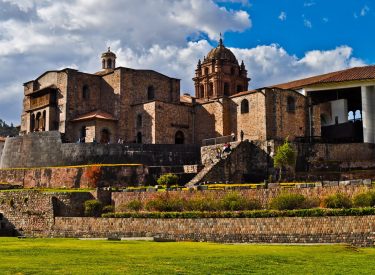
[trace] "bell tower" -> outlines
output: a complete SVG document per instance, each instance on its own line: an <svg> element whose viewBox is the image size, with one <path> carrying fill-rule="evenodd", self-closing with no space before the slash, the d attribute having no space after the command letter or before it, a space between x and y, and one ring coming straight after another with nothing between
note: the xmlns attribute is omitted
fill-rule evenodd
<svg viewBox="0 0 375 275"><path fill-rule="evenodd" d="M110 47L108 47L108 51L103 53L101 56L102 64L102 70L112 70L115 68L116 56L113 52L110 51Z"/></svg>
<svg viewBox="0 0 375 275"><path fill-rule="evenodd" d="M214 98L226 96L230 96L248 89L248 84L250 80L247 76L247 71L243 62L243 60L240 66L235 56L229 49L224 46L221 35L218 46L210 51L207 56L203 58L203 62L199 59L193 80L195 84L195 97L207 100Z"/></svg>

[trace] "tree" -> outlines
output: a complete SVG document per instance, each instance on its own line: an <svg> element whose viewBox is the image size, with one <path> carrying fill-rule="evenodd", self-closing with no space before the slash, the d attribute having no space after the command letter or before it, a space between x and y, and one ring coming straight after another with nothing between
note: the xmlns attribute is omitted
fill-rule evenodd
<svg viewBox="0 0 375 275"><path fill-rule="evenodd" d="M157 180L157 183L160 185L166 185L168 189L171 185L177 185L178 183L178 179L179 179L177 175L170 173L160 176Z"/></svg>
<svg viewBox="0 0 375 275"><path fill-rule="evenodd" d="M296 154L291 144L288 140L288 138L286 138L283 144L277 148L276 155L275 153L274 160L274 165L275 167L280 169L279 172L279 180L281 180L282 176L282 171L286 169L287 168L294 168L294 167L296 160Z"/></svg>

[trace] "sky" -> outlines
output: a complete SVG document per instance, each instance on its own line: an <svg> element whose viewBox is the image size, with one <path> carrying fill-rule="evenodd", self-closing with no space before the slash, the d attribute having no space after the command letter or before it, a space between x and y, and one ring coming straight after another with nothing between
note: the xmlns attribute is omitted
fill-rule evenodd
<svg viewBox="0 0 375 275"><path fill-rule="evenodd" d="M68 67L91 73L99 71L101 66L100 55L110 46L117 56L116 65L138 69L152 69L172 77L181 78L181 93L187 92L194 95L194 90L192 78L198 61L217 45L220 33L222 33L225 46L232 50L239 61L243 60L247 68L251 80L249 89L257 88L301 78L356 66L375 64L375 0L106 0L0 0L0 118L9 123L19 124L22 108L23 88L22 84L36 78L44 72Z"/></svg>

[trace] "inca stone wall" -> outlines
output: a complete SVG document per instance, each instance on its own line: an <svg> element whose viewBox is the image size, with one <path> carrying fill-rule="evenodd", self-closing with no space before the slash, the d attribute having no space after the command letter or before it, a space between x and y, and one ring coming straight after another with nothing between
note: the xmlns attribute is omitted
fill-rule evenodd
<svg viewBox="0 0 375 275"><path fill-rule="evenodd" d="M188 241L207 241L233 243L241 243L245 242L254 243L347 243L360 246L373 246L375 239L375 216L364 216L360 217L294 217L272 218L244 218L178 219L144 219L130 218L126 219L116 218L55 218L55 223L49 235L56 237L113 237L111 238L152 236L165 240Z"/></svg>
<svg viewBox="0 0 375 275"><path fill-rule="evenodd" d="M368 186L334 186L328 187L301 188L297 188L283 189L279 188L259 189L236 190L241 196L252 199L257 200L262 204L263 208L267 208L271 200L282 193L286 193L301 194L308 198L321 200L328 196L339 192L352 198L356 195L367 191L372 188ZM112 202L116 209L119 206L128 204L130 201L137 200L141 201L144 206L148 202L161 194L158 193L146 192L131 192L127 193L119 192L112 192ZM179 191L170 191L168 195L184 199L198 198L204 196L220 199L224 197L229 192L224 190L208 190L206 191L183 192Z"/></svg>
<svg viewBox="0 0 375 275"><path fill-rule="evenodd" d="M37 132L26 135L7 139L3 151L0 162L0 168L35 167L67 166L74 165L102 163L113 164L117 163L124 164L141 164L159 166L197 164L200 162L200 156L199 147L194 145L175 145L171 144L167 145L147 144L104 144L86 143L82 144L66 143L62 143L59 132Z"/></svg>

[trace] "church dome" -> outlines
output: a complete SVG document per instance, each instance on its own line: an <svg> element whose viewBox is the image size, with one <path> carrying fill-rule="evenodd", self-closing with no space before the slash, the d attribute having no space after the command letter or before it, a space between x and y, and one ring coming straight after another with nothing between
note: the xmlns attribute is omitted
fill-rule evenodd
<svg viewBox="0 0 375 275"><path fill-rule="evenodd" d="M110 52L110 47L108 47L108 51L101 54L103 55L101 57L103 58L108 57L112 57L116 58L115 52L114 54L111 50Z"/></svg>
<svg viewBox="0 0 375 275"><path fill-rule="evenodd" d="M215 59L218 60L225 60L238 65L238 62L234 54L228 49L223 45L222 39L220 39L219 45L215 48L211 50L208 54L206 58L209 60Z"/></svg>

